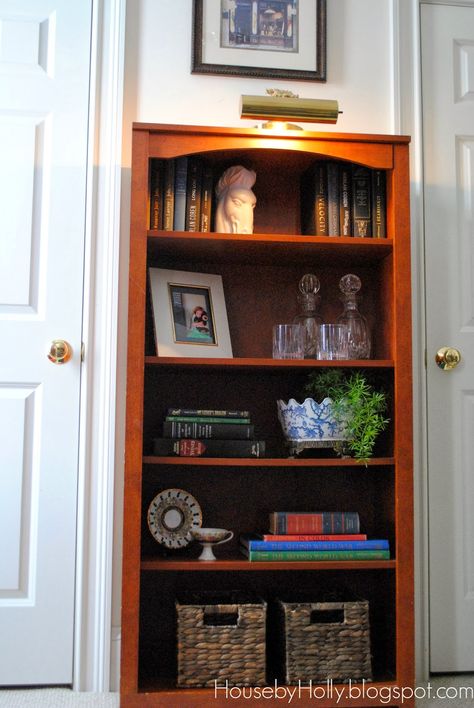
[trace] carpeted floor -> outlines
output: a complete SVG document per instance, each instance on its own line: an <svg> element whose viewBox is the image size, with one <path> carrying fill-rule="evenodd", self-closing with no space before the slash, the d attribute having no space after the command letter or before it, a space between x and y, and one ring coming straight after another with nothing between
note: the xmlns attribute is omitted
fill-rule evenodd
<svg viewBox="0 0 474 708"><path fill-rule="evenodd" d="M33 688L29 689L21 690L0 689L0 708L118 708L119 704L119 697L117 693L100 694L94 693L84 693L74 692L66 688Z"/></svg>
<svg viewBox="0 0 474 708"><path fill-rule="evenodd" d="M102 694L74 692L66 688L33 688L22 690L0 689L0 708L119 708L119 697L117 693ZM417 708L474 708L474 675L446 675L432 677L428 684L418 686L416 690L417 702ZM261 702L263 706L266 701Z"/></svg>

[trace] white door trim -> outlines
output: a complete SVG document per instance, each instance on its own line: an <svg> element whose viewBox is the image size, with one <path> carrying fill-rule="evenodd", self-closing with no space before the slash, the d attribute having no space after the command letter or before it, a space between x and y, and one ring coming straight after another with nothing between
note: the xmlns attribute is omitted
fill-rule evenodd
<svg viewBox="0 0 474 708"><path fill-rule="evenodd" d="M83 340L85 344L81 391L80 457L79 464L77 564L73 689L82 691L107 692L110 686L113 520L115 453L117 327L120 226L120 197L126 0L93 0L88 172L84 297Z"/></svg>
<svg viewBox="0 0 474 708"><path fill-rule="evenodd" d="M420 0L395 0L393 29L394 33L394 131L412 136L410 149L411 199L413 338L414 416L414 493L415 515L415 576L416 678L420 683L428 680L429 673L428 570L428 502L427 442L426 375L425 359L426 353L425 265L424 246L422 111L421 76Z"/></svg>

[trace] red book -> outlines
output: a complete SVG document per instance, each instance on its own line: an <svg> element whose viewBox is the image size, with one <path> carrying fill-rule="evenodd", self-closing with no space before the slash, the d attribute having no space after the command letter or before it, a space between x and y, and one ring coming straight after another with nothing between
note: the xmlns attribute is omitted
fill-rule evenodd
<svg viewBox="0 0 474 708"><path fill-rule="evenodd" d="M343 540L352 541L367 540L367 534L284 534L264 534L260 537L265 541L291 541L289 542L297 541L339 541Z"/></svg>

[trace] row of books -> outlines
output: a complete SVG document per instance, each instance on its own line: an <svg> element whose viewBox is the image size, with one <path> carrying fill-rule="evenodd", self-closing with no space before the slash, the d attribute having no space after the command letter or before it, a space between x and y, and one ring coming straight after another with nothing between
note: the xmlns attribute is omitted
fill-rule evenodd
<svg viewBox="0 0 474 708"><path fill-rule="evenodd" d="M301 179L302 233L307 235L328 236L352 236L382 238L386 237L386 170L372 169L357 164L323 160L312 163ZM213 191L214 177L212 166L199 156L184 156L176 158L151 160L149 193L150 197L150 229L173 231L208 232L212 230Z"/></svg>
<svg viewBox="0 0 474 708"><path fill-rule="evenodd" d="M211 228L211 220L213 189L213 172L210 166L199 157L191 156L184 156L172 159L152 159L150 167L150 229L155 229L169 231L186 231L209 232Z"/></svg>
<svg viewBox="0 0 474 708"><path fill-rule="evenodd" d="M386 238L386 170L372 169L357 164L328 161L316 161L303 175L301 184L302 214L302 234L313 234L319 236L348 236L382 238Z"/></svg>
<svg viewBox="0 0 474 708"><path fill-rule="evenodd" d="M272 512L270 516L270 533L261 535L255 534L244 534L240 536L240 550L251 561L316 561L339 560L386 560L390 558L389 540L385 539L368 539L366 534L360 533L360 520L357 512Z"/></svg>
<svg viewBox="0 0 474 708"><path fill-rule="evenodd" d="M171 456L236 457L262 457L265 453L265 441L255 440L255 430L251 420L249 411L241 410L212 410L181 408L169 408L163 423L163 437L154 439L154 454L160 456Z"/></svg>

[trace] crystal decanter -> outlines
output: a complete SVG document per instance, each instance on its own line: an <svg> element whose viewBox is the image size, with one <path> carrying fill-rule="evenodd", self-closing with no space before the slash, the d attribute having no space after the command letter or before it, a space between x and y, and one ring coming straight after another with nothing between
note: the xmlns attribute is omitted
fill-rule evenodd
<svg viewBox="0 0 474 708"><path fill-rule="evenodd" d="M317 343L318 337L318 327L322 322L322 317L317 311L321 297L317 294L320 288L320 282L317 276L313 274L306 274L299 280L299 290L298 301L301 307L300 313L294 319L294 323L301 324L304 331L304 358L316 358Z"/></svg>
<svg viewBox="0 0 474 708"><path fill-rule="evenodd" d="M361 280L357 275L351 274L346 274L339 280L339 287L342 293L340 298L344 306L344 310L337 320L338 324L342 324L347 325L349 332L349 358L354 359L365 359L370 358L371 352L371 338L369 328L365 317L360 313L357 303L359 299L358 293L361 288Z"/></svg>

